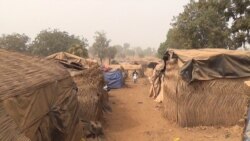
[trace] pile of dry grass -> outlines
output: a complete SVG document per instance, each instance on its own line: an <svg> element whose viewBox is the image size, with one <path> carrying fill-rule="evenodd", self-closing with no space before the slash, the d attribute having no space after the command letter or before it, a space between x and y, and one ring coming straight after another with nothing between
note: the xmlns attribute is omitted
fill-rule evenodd
<svg viewBox="0 0 250 141"><path fill-rule="evenodd" d="M248 98L247 98L250 94L250 87L244 84L244 81L250 80L250 78L228 79L218 79L206 81L197 81L189 83L183 80L179 74L180 66L182 66L181 62L177 59L172 59L167 62L166 69L165 77L164 94L164 111L165 115L169 120L177 122L181 126L185 127L187 126L189 127L202 125L215 126L228 126L237 124L242 118L243 120L246 113L248 104Z"/></svg>

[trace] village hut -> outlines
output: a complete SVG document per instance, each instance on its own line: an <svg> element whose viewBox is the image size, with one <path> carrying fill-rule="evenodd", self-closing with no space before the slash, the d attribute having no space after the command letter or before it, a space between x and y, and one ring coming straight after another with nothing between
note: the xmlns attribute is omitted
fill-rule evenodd
<svg viewBox="0 0 250 141"><path fill-rule="evenodd" d="M225 50L223 49L202 49L198 50L168 50L164 57L165 64L164 91L164 111L165 115L168 119L177 123L181 126L186 127L198 126L202 125L209 126L229 126L238 124L240 122L244 121L248 106L248 98L250 95L250 87L245 84L245 82L250 80L250 52Z"/></svg>
<svg viewBox="0 0 250 141"><path fill-rule="evenodd" d="M34 57L24 55L19 53L11 52L1 49L0 50L0 117L0 140L3 141L59 141L78 141L81 139L82 131L80 126L78 117L79 111L77 97L77 90L76 86L68 72L63 68L52 62Z"/></svg>
<svg viewBox="0 0 250 141"><path fill-rule="evenodd" d="M102 121L103 117L103 112L109 111L111 110L109 106L108 105L108 94L103 88L105 85L103 73L100 67L96 61L79 57L75 55L63 52L53 54L47 57L47 59L51 60L56 60L60 63L63 64L64 66L69 72L74 81L76 82L78 89L77 97L79 102L80 112L79 116L80 120L84 122L97 121ZM73 67L71 66L80 66L78 67ZM68 65L65 65L66 61Z"/></svg>

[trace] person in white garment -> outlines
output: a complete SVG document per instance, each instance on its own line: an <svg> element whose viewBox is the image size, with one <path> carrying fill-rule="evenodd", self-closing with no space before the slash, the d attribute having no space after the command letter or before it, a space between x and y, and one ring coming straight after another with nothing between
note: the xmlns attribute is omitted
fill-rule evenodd
<svg viewBox="0 0 250 141"><path fill-rule="evenodd" d="M136 84L136 82L138 78L138 72L135 70L132 74L134 84L135 82Z"/></svg>

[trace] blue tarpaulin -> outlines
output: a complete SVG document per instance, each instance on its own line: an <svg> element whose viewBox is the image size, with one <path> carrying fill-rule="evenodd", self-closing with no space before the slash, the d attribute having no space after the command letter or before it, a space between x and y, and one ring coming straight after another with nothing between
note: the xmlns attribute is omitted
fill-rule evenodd
<svg viewBox="0 0 250 141"><path fill-rule="evenodd" d="M105 82L106 82L108 87L112 89L121 88L123 85L123 76L121 71L119 70L115 70L117 71L105 72L104 75Z"/></svg>

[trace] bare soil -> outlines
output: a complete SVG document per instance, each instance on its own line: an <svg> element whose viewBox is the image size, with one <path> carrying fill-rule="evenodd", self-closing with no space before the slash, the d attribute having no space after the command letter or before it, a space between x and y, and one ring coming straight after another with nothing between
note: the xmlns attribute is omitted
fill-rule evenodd
<svg viewBox="0 0 250 141"><path fill-rule="evenodd" d="M240 141L242 136L242 128L238 126L228 128L220 127L204 127L186 128L182 128L164 118L162 114L162 104L157 103L152 99L148 97L149 89L150 86L146 79L140 79L138 83L134 84L130 81L127 82L128 87L120 89L112 90L110 93L110 101L112 108L113 112L105 115L106 121L104 127L105 137L107 141Z"/></svg>

